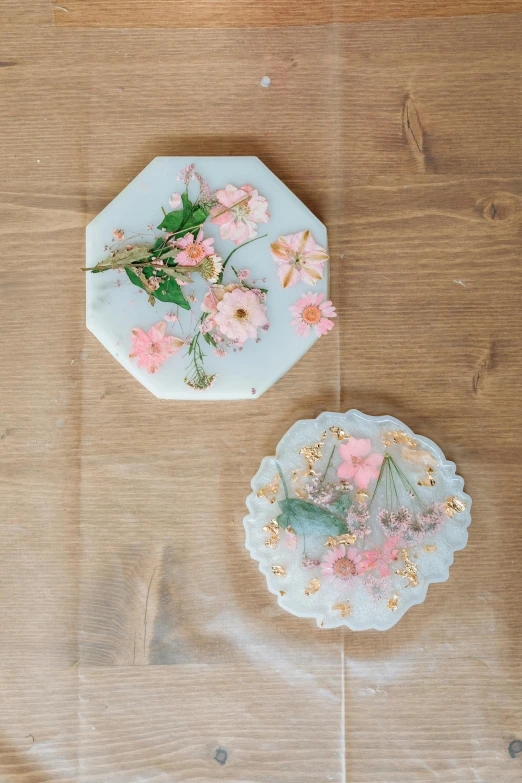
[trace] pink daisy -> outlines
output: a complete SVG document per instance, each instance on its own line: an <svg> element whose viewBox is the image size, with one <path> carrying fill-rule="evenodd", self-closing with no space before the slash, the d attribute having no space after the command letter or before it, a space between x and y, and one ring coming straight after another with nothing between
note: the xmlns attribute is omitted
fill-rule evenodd
<svg viewBox="0 0 522 783"><path fill-rule="evenodd" d="M147 372L152 373L156 372L166 360L170 356L174 354L184 345L184 341L176 337L165 335L166 323L163 320L151 328L147 333L138 327L132 330L132 352L129 357L138 359L138 367L144 368Z"/></svg>
<svg viewBox="0 0 522 783"><path fill-rule="evenodd" d="M296 327L295 332L301 336L308 336L312 326L314 327L317 335L323 335L333 328L334 324L330 319L336 317L336 313L335 308L330 300L323 302L324 294L320 294L307 292L297 300L297 302L289 308L294 318L289 324Z"/></svg>
<svg viewBox="0 0 522 783"><path fill-rule="evenodd" d="M204 234L201 228L196 239L192 233L186 235L182 238L174 242L175 246L183 251L177 255L176 260L177 264L181 266L194 266L202 262L203 259L214 254L213 244L214 238L203 239Z"/></svg>
<svg viewBox="0 0 522 783"><path fill-rule="evenodd" d="M333 547L323 559L321 563L322 571L324 575L346 582L354 576L358 574L362 557L358 550L354 547L347 548L343 543L338 547Z"/></svg>
<svg viewBox="0 0 522 783"><path fill-rule="evenodd" d="M378 478L381 466L384 458L382 454L376 453L371 453L371 441L367 438L358 439L354 438L350 438L347 443L340 445L339 450L343 462L338 469L337 473L338 477L344 480L353 479L356 485L361 489L366 489L372 479Z"/></svg>
<svg viewBox="0 0 522 783"><path fill-rule="evenodd" d="M217 304L217 309L214 319L219 330L226 336L235 341L238 345L242 345L247 339L255 339L257 335L257 329L264 326L267 322L266 313L266 308L253 291L236 288L235 290L225 293L222 299Z"/></svg>
<svg viewBox="0 0 522 783"><path fill-rule="evenodd" d="M217 191L217 197L219 204L211 209L211 222L220 226L220 235L222 239L230 239L237 245L255 237L257 233L257 223L267 223L269 219L268 204L267 199L259 195L257 190L253 189L251 185L246 184L238 188L228 183L225 189Z"/></svg>
<svg viewBox="0 0 522 783"><path fill-rule="evenodd" d="M279 237L278 241L271 244L270 248L273 259L279 266L278 275L283 288L290 287L296 284L301 280L308 285L315 285L317 281L323 278L323 265L330 258L325 249L316 242L310 231L308 230Z"/></svg>

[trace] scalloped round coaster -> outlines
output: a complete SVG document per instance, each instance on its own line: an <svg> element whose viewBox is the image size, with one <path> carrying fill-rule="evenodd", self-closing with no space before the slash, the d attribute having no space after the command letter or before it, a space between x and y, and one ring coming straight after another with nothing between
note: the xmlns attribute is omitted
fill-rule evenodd
<svg viewBox="0 0 522 783"><path fill-rule="evenodd" d="M298 420L280 441L275 456L265 457L251 484L253 491L247 499L248 515L244 518L246 545L282 608L297 616L315 618L320 628L332 628L344 625L354 630L390 629L411 606L424 601L430 583L446 581L455 551L465 547L470 516L471 498L463 492L464 480L456 474L456 467L430 439L414 433L400 421L390 416L374 417L352 410L344 414L325 412L314 420Z"/></svg>

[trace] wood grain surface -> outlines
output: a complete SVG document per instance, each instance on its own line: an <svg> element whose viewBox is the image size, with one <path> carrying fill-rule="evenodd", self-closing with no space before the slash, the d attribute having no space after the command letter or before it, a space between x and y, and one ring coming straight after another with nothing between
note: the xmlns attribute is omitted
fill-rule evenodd
<svg viewBox="0 0 522 783"><path fill-rule="evenodd" d="M161 29L127 29L126 3L119 4L118 29L60 29L101 26L111 4L70 2L50 18L48 2L2 2L6 20L0 77L3 111L0 156L2 360L0 364L0 482L4 511L0 527L2 607L0 749L0 783L328 783L514 783L522 778L522 755L510 756L509 744L522 739L520 465L522 157L520 96L522 15L505 15L317 25L318 3L300 3L301 26L258 29L185 30ZM332 296L340 313L336 328L259 401L190 404L158 401L131 378L84 328L84 227L155 155L258 154L328 226L332 259ZM242 520L251 477L294 420L354 406L372 414L390 413L436 441L457 466L474 501L468 548L457 554L448 582L437 586L388 633L325 632L280 610L244 548ZM515 10L516 3L439 3L446 11ZM201 28L210 4L192 2ZM269 90L258 85L263 74L273 79ZM431 3L414 9L429 17Z"/></svg>
<svg viewBox="0 0 522 783"><path fill-rule="evenodd" d="M315 0L311 2L291 2L285 0L170 0L69 0L62 5L53 2L53 9L56 25L61 27L152 28L196 28L281 27L396 19L407 19L417 17L451 17L467 15L514 13L522 11L522 0Z"/></svg>

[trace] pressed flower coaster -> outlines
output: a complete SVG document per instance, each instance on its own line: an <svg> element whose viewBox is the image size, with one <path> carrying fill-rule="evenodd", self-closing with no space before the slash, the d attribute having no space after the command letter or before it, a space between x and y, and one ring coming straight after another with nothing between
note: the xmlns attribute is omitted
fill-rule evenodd
<svg viewBox="0 0 522 783"><path fill-rule="evenodd" d="M334 326L335 309L328 299L328 268L327 235L326 228L257 157L206 157L190 159L169 157L155 159L87 226L87 326L116 359L153 394L162 399L233 399L258 397L292 367L311 346Z"/></svg>
<svg viewBox="0 0 522 783"><path fill-rule="evenodd" d="M353 410L343 414L325 412L315 420L299 420L280 441L274 457L265 457L252 483L253 492L247 499L249 514L245 517L246 545L282 608L297 616L315 618L320 628L332 628L345 625L354 630L385 630L393 626L411 606L424 601L430 583L446 581L455 551L466 547L471 500L463 491L464 483L453 464L430 439L417 435L393 416L372 417Z"/></svg>

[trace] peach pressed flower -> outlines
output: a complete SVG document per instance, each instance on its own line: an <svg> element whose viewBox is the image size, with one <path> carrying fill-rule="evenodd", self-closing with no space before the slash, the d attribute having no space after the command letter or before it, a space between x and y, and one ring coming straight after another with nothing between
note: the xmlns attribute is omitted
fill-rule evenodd
<svg viewBox="0 0 522 783"><path fill-rule="evenodd" d="M329 300L323 302L324 294L320 294L309 292L298 299L296 303L289 308L294 318L289 324L296 327L295 332L301 336L308 336L311 327L314 327L316 332L319 336L325 334L333 328L334 324L330 319L336 317L336 313L335 308Z"/></svg>
<svg viewBox="0 0 522 783"><path fill-rule="evenodd" d="M370 570L376 569L383 578L391 575L392 571L390 567L390 562L398 560L399 551L398 547L399 543L399 537L395 536L388 539L380 549L363 551L362 554L363 561L360 566L360 573Z"/></svg>
<svg viewBox="0 0 522 783"><path fill-rule="evenodd" d="M356 439L351 437L346 444L340 444L339 451L343 462L338 469L337 473L338 477L344 480L352 479L360 489L366 489L372 479L378 478L381 466L384 458L382 454L376 453L371 453L371 442L369 438Z"/></svg>
<svg viewBox="0 0 522 783"><path fill-rule="evenodd" d="M183 251L177 255L176 260L177 264L181 266L195 266L202 262L207 257L214 255L214 250L212 246L214 242L214 238L203 239L204 234L201 228L195 240L193 233L189 233L182 238L174 242L175 246Z"/></svg>
<svg viewBox="0 0 522 783"><path fill-rule="evenodd" d="M121 229L116 229L113 231L113 235L117 240L121 241L124 239L125 235L123 230Z"/></svg>
<svg viewBox="0 0 522 783"><path fill-rule="evenodd" d="M322 559L321 566L323 574L344 582L348 581L359 573L360 565L362 558L358 550L354 547L347 548L343 543L338 547L333 547L331 551Z"/></svg>
<svg viewBox="0 0 522 783"><path fill-rule="evenodd" d="M323 266L329 257L325 249L317 243L309 230L278 237L278 241L271 244L270 248L273 260L278 264L278 275L283 288L290 287L296 284L301 280L308 285L315 285L317 281L323 278Z"/></svg>
<svg viewBox="0 0 522 783"><path fill-rule="evenodd" d="M267 199L259 195L257 190L253 189L251 185L246 184L238 188L228 183L225 189L217 191L218 205L211 209L211 222L220 226L220 235L222 239L230 239L237 245L257 236L257 223L267 223L269 219L268 204Z"/></svg>
<svg viewBox="0 0 522 783"><path fill-rule="evenodd" d="M235 341L238 345L242 345L249 338L253 339L257 338L257 329L264 326L267 322L266 313L266 308L253 291L236 288L235 290L225 293L222 299L217 305L217 310L214 319L219 330L226 336Z"/></svg>
<svg viewBox="0 0 522 783"><path fill-rule="evenodd" d="M150 373L156 372L167 359L178 351L184 345L184 341L177 337L165 335L166 325L165 321L160 321L146 333L141 328L137 327L132 330L132 351L128 357L138 359L138 367L143 368Z"/></svg>

